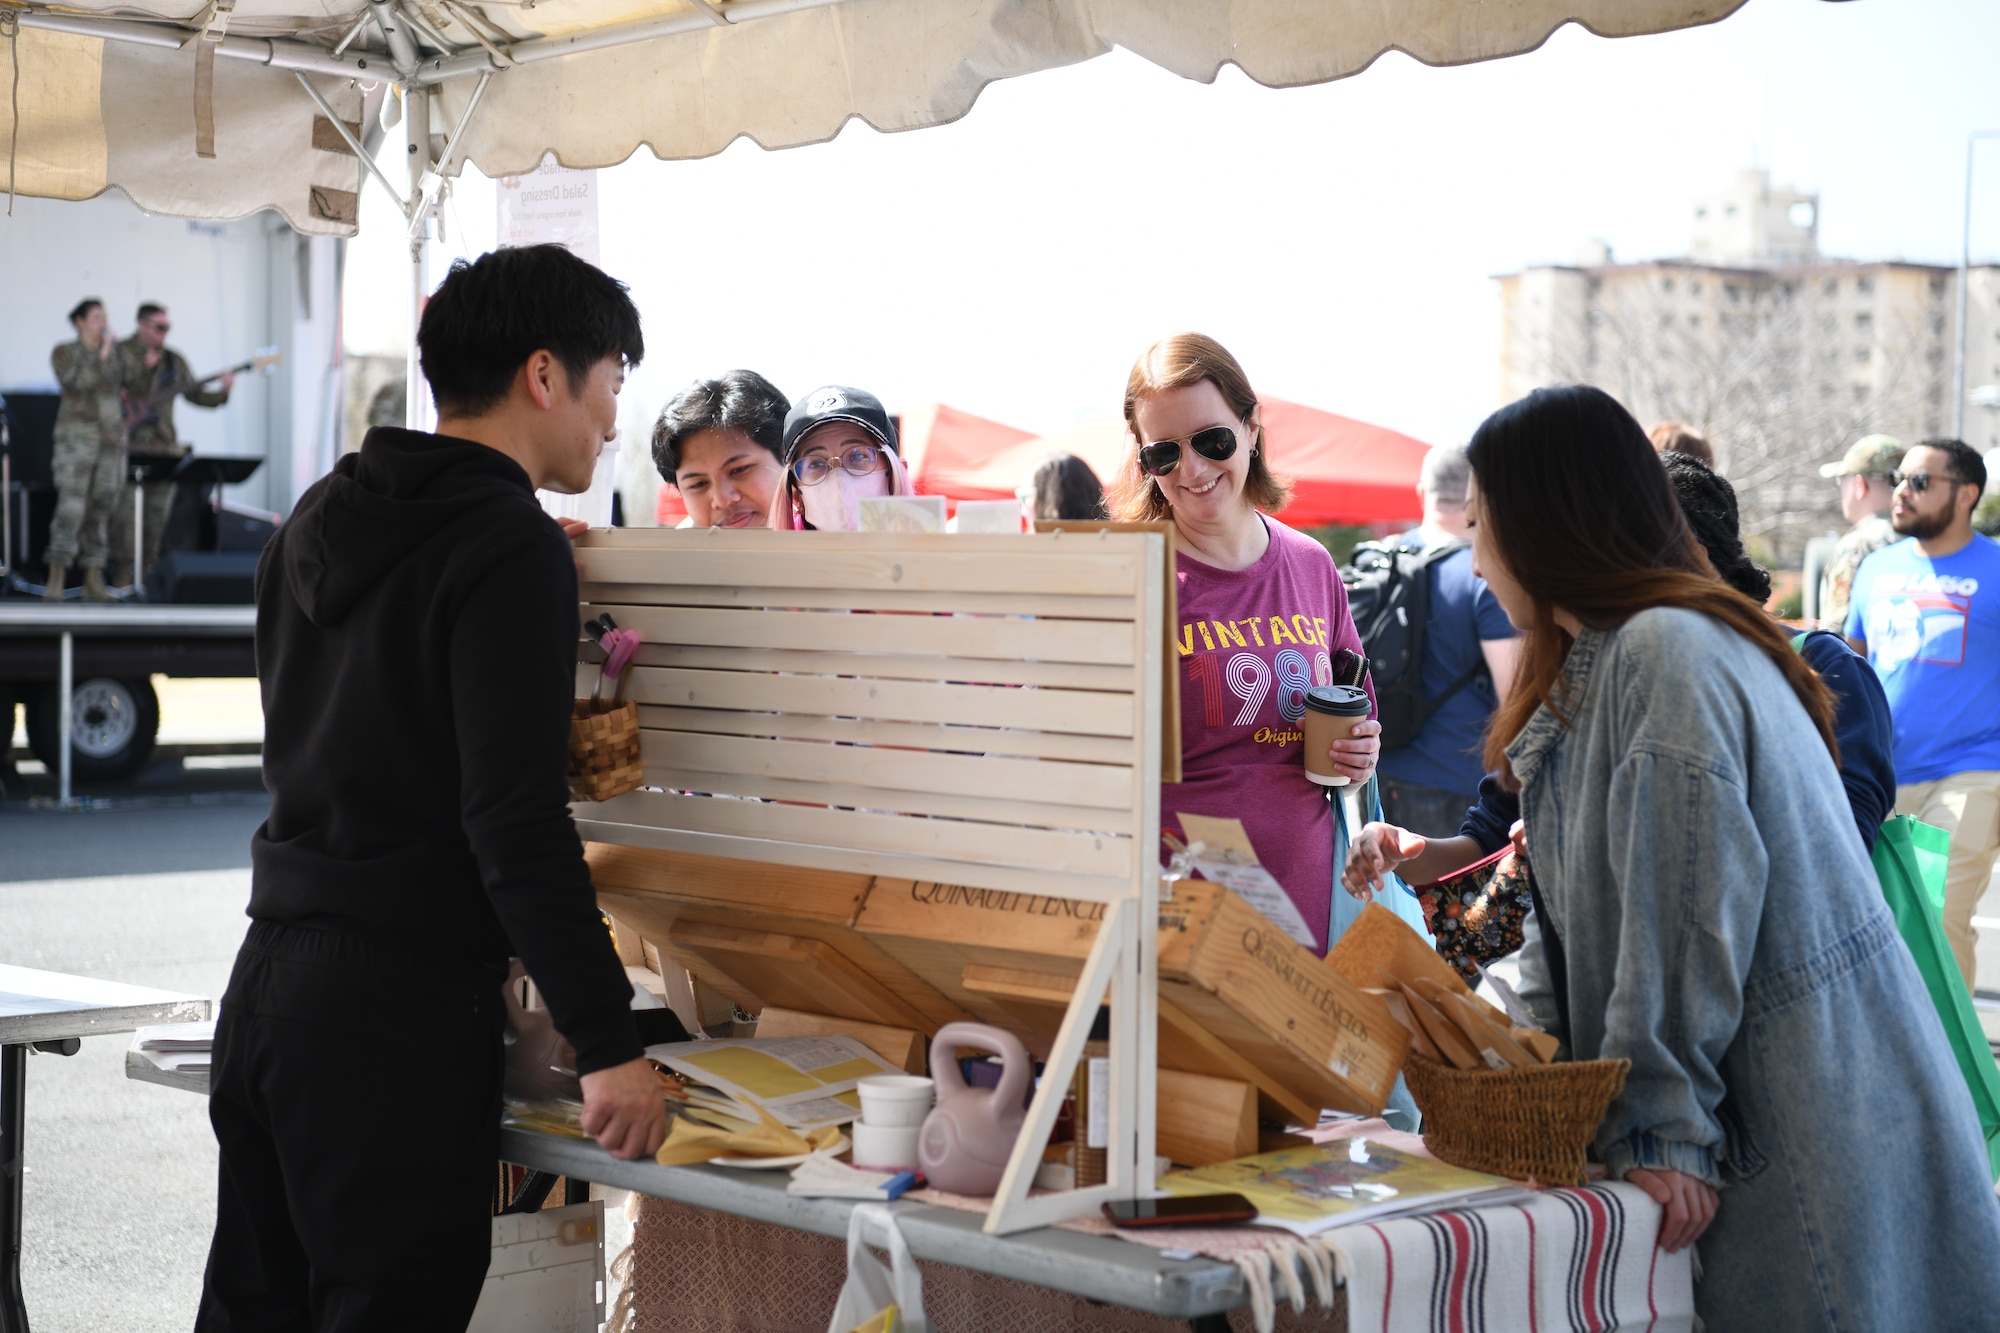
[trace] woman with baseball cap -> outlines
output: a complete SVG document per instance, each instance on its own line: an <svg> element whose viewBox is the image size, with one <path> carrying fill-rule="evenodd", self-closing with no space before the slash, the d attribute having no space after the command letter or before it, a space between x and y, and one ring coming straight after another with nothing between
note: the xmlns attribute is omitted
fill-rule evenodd
<svg viewBox="0 0 2000 1333"><path fill-rule="evenodd" d="M859 528L858 507L860 499L913 493L908 473L897 452L897 426L877 397L865 391L843 386L824 386L800 398L785 419L783 433L784 482L773 498L771 525L774 529L852 531Z"/></svg>

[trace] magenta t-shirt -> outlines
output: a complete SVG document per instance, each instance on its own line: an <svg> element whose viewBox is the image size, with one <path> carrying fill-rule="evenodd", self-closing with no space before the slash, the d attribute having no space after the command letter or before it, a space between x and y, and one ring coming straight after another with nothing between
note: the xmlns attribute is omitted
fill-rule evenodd
<svg viewBox="0 0 2000 1333"><path fill-rule="evenodd" d="M1264 518L1271 540L1260 561L1243 571L1223 571L1182 553L1177 555L1178 611L1176 647L1181 659L1182 783L1162 785L1161 827L1180 836L1179 812L1241 820L1262 864L1284 887L1325 952L1333 874L1334 817L1324 788L1306 777L1302 765L1304 690L1332 682L1332 655L1342 648L1362 651L1341 581L1326 548L1274 519Z"/></svg>

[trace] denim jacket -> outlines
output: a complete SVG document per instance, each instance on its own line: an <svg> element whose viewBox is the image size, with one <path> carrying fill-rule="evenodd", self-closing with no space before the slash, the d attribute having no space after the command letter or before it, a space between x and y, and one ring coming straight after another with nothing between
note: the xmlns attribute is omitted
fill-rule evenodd
<svg viewBox="0 0 2000 1333"><path fill-rule="evenodd" d="M1572 649L1552 702L1537 712L1508 747L1547 920L1530 931L1522 962L1523 996L1577 1059L1629 1058L1631 1073L1600 1127L1594 1148L1614 1177L1640 1167L1680 1170L1723 1188L1717 1219L1702 1240L1698 1307L1709 1328L1974 1328L2000 1324L2000 1224L1976 1116L1926 991L1888 912L1831 757L1781 672L1758 648L1720 623L1687 609L1653 608L1612 631L1584 630ZM1568 1032L1561 1031L1540 931L1554 930L1566 959Z"/></svg>

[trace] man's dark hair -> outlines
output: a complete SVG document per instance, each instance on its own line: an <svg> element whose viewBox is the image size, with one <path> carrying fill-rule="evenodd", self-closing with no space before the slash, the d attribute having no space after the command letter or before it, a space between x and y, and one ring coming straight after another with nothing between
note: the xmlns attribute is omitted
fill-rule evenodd
<svg viewBox="0 0 2000 1333"><path fill-rule="evenodd" d="M746 369L736 369L713 379L698 380L674 396L662 409L652 434L652 456L661 475L669 484L675 483L682 447L687 439L707 429L739 430L782 462L783 426L790 404L785 395L764 376Z"/></svg>
<svg viewBox="0 0 2000 1333"><path fill-rule="evenodd" d="M1987 478L1986 466L1982 454L1962 440L1946 438L1933 438L1919 441L1914 447L1932 449L1947 453L1952 457L1951 472L1959 479L1975 486L1975 503L1984 490Z"/></svg>
<svg viewBox="0 0 2000 1333"><path fill-rule="evenodd" d="M93 309L102 308L102 301L96 298L85 298L76 305L69 313L67 317L72 324L77 324L86 318Z"/></svg>
<svg viewBox="0 0 2000 1333"><path fill-rule="evenodd" d="M578 389L599 361L619 355L628 367L640 363L644 349L640 317L624 285L557 244L493 250L470 263L458 259L425 307L417 335L421 367L441 414L478 416L503 401L523 363L538 350L548 350L563 366L572 390Z"/></svg>
<svg viewBox="0 0 2000 1333"><path fill-rule="evenodd" d="M1703 546L1720 580L1759 604L1768 602L1772 588L1771 574L1752 560L1740 539L1740 514L1737 496L1731 483L1690 454L1670 450L1659 456L1696 540Z"/></svg>
<svg viewBox="0 0 2000 1333"><path fill-rule="evenodd" d="M145 302L138 306L135 317L135 321L142 322L156 315L163 315L167 313L166 307L153 302Z"/></svg>

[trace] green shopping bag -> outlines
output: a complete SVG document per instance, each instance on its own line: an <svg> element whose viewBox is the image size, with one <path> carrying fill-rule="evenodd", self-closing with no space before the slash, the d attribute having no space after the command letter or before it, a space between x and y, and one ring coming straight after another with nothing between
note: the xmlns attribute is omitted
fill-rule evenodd
<svg viewBox="0 0 2000 1333"><path fill-rule="evenodd" d="M1942 915L1950 835L1911 816L1895 816L1884 823L1874 846L1873 863L1899 932L1915 960L1973 1098L1985 1138L1995 1180L2000 1182L2000 1073L1942 928Z"/></svg>

